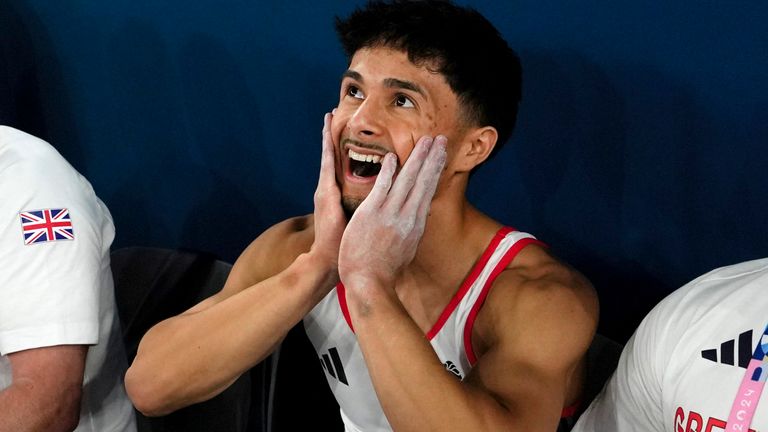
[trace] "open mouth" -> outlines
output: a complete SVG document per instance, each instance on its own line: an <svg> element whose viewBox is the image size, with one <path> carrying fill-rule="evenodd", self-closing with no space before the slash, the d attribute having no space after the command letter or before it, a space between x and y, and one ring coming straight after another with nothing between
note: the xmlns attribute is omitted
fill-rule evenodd
<svg viewBox="0 0 768 432"><path fill-rule="evenodd" d="M384 157L377 155L366 155L358 153L350 149L348 152L350 166L349 167L350 171L354 176L366 178L378 175L381 169L381 162Z"/></svg>

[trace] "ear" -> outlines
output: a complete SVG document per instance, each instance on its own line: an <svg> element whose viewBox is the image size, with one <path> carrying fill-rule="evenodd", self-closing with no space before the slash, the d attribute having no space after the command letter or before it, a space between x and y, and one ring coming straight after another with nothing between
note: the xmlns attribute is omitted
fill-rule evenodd
<svg viewBox="0 0 768 432"><path fill-rule="evenodd" d="M458 171L470 171L483 162L489 157L496 144L498 137L498 132L493 126L486 126L485 127L475 128L469 130L464 137L464 141L456 153L454 168Z"/></svg>

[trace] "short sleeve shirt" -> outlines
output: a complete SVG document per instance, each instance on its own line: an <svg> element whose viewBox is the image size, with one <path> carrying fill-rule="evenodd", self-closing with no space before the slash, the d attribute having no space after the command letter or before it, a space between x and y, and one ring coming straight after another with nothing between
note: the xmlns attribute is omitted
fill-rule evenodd
<svg viewBox="0 0 768 432"><path fill-rule="evenodd" d="M575 432L724 432L730 411L750 358L761 338L768 320L768 258L721 268L702 276L671 294L656 306L643 321L624 349L616 371L603 390L582 416L574 428ZM768 430L768 392L763 392L750 429L760 432Z"/></svg>
<svg viewBox="0 0 768 432"><path fill-rule="evenodd" d="M114 303L113 283L109 265L109 249L114 237L114 226L108 210L95 194L90 184L52 147L43 141L12 128L0 126L0 248L0 372L0 390L11 385L11 372L8 354L23 350L68 344L91 346L87 355L81 421L77 431L122 431L135 430L132 408L124 392L122 377L126 364Z"/></svg>

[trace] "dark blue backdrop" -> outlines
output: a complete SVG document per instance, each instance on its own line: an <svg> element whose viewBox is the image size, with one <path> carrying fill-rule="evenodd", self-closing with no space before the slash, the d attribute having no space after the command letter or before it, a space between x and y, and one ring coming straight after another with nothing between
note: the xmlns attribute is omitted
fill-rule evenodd
<svg viewBox="0 0 768 432"><path fill-rule="evenodd" d="M768 3L762 0L729 2L533 1L502 2L487 0L471 3L493 21L521 56L525 72L524 96L518 130L504 152L477 173L469 189L472 202L503 222L534 233L594 281L603 304L601 331L623 342L652 305L682 283L711 268L768 255L768 186L764 153L768 140ZM321 116L336 103L339 77L346 65L332 29L332 16L349 12L355 4L341 1L180 1L114 0L109 2L5 0L0 5L0 120L50 140L92 183L113 214L118 232L115 246L148 245L209 250L230 261L263 229L288 216L310 212L318 164Z"/></svg>

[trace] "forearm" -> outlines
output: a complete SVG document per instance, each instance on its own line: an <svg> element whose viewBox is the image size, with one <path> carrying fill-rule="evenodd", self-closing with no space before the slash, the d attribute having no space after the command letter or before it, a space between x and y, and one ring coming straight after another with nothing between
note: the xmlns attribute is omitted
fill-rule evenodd
<svg viewBox="0 0 768 432"><path fill-rule="evenodd" d="M77 425L79 420L80 400L80 388L62 389L55 394L47 394L41 391L33 385L27 385L23 382L17 382L0 392L0 432L45 432L72 431Z"/></svg>
<svg viewBox="0 0 768 432"><path fill-rule="evenodd" d="M424 431L509 430L513 420L510 412L487 393L461 382L447 372L424 335L393 294L389 295L382 294L377 297L368 296L365 300L355 299L354 295L348 296L355 331L377 394L391 426L397 431Z"/></svg>
<svg viewBox="0 0 768 432"><path fill-rule="evenodd" d="M201 311L178 316L162 322L150 330L142 340L137 355L126 376L126 387L131 398L138 409L150 415L163 415L179 408L211 398L225 389L244 372L268 356L285 336L322 297L332 285L335 276L313 263L311 257L303 254L282 272Z"/></svg>

